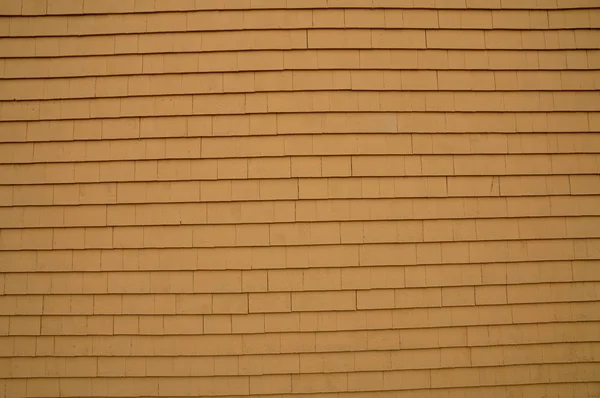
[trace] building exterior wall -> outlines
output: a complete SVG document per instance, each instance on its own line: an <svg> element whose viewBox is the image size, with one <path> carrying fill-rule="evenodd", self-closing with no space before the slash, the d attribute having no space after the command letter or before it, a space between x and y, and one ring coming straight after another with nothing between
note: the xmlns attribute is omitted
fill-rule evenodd
<svg viewBox="0 0 600 398"><path fill-rule="evenodd" d="M347 398L386 397L599 397L600 385L600 2L591 0L0 0L0 325L0 397L143 397L226 396Z"/></svg>

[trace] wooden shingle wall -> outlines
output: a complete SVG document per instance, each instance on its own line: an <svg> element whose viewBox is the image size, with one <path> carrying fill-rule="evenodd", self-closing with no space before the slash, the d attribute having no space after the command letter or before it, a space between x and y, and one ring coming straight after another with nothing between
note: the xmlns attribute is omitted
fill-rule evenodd
<svg viewBox="0 0 600 398"><path fill-rule="evenodd" d="M439 398L600 397L600 2L587 0L0 0L0 275L0 397L193 397Z"/></svg>

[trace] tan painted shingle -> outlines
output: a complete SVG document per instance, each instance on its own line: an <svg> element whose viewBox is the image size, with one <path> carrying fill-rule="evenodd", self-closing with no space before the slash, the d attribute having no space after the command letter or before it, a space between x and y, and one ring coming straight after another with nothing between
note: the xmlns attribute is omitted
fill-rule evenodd
<svg viewBox="0 0 600 398"><path fill-rule="evenodd" d="M13 0L0 2L0 397L153 397L214 396L306 397L597 396L600 311L600 67L599 5L591 0Z"/></svg>

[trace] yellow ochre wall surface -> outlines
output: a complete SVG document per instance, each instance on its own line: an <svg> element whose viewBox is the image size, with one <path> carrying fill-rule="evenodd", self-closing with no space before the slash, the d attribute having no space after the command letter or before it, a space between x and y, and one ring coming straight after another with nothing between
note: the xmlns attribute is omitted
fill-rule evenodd
<svg viewBox="0 0 600 398"><path fill-rule="evenodd" d="M111 398L153 397L376 398L559 398L600 397L600 0L0 0L0 398L82 397Z"/></svg>

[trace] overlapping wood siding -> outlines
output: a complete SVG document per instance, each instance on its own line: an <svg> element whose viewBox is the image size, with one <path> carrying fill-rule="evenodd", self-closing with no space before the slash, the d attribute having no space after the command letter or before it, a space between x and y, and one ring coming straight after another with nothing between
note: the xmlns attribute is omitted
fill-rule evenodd
<svg viewBox="0 0 600 398"><path fill-rule="evenodd" d="M0 0L0 397L224 397L307 398L485 398L600 397L600 1L591 0Z"/></svg>

